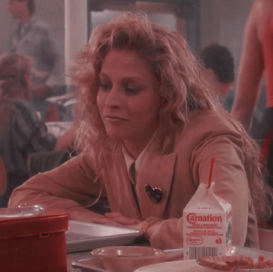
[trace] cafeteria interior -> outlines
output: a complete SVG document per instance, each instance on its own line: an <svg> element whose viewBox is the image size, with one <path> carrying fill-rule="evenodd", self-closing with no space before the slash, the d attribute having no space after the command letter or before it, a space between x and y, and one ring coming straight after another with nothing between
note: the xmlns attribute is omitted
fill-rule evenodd
<svg viewBox="0 0 273 272"><path fill-rule="evenodd" d="M6 3L0 10L0 220L0 272L145 272L236 271L273 272L273 217L269 212L273 205L273 182L270 170L273 166L273 128L270 95L270 74L273 70L273 12L266 6L273 4L271 0L14 0L1 0ZM271 22L270 39L259 41L262 22L262 17ZM144 43L136 43L144 28L150 37L144 41L155 46L148 55ZM257 22L257 41L247 40ZM165 130L161 129L161 122L169 123L168 118L173 118L173 124ZM140 96L147 91L156 89L157 96ZM136 44L125 45L131 33L135 38ZM26 81L22 86L12 84L18 79ZM11 96L25 88L28 94ZM171 54L176 61L164 62ZM266 15L259 16L259 11L268 9ZM262 56L260 61L255 54L256 48ZM155 122L144 124L156 115ZM137 141L139 149L130 149ZM125 124L131 118L135 118L129 126ZM183 89L178 95L177 86ZM171 108L175 110L164 117ZM136 122L143 123L135 128ZM171 86L168 93L164 91Z"/></svg>

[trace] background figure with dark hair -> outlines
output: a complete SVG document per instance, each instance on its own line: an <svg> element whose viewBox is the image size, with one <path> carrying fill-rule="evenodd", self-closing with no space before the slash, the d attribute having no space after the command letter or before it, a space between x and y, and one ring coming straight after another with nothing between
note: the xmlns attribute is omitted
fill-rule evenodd
<svg viewBox="0 0 273 272"><path fill-rule="evenodd" d="M28 57L14 53L4 53L0 55L0 81L1 87L0 110L0 155L4 162L6 168L8 183L7 189L4 195L0 197L0 207L7 206L7 202L13 189L22 184L28 177L27 161L29 156L34 153L44 151L54 151L64 150L72 145L75 138L77 127L76 121L74 126L63 135L58 138L48 132L44 122L39 119L36 112L30 103L31 89L31 61Z"/></svg>
<svg viewBox="0 0 273 272"><path fill-rule="evenodd" d="M220 100L223 101L223 99L234 87L233 82L234 84L234 60L232 55L230 51L227 47L215 43L206 47L201 51L200 56L201 60L204 65L206 69L204 71L207 81L212 90L218 95Z"/></svg>
<svg viewBox="0 0 273 272"><path fill-rule="evenodd" d="M52 81L52 77L54 77L53 70L56 64L58 56L54 40L53 39L50 34L48 26L43 22L34 17L35 9L35 4L34 0L9 0L8 5L9 12L13 18L19 21L17 28L11 34L9 42L9 51L26 55L32 58L34 62L33 72L36 76L33 80L33 86L32 95L35 108L41 113L42 118L44 118L47 110L47 102L44 100L53 92L49 82Z"/></svg>
<svg viewBox="0 0 273 272"><path fill-rule="evenodd" d="M235 75L235 70L234 59L230 50L226 47L217 43L213 43L204 48L201 52L199 56L205 68L204 73L206 78L209 85L218 96L225 109L230 112L231 112L235 97L234 87ZM266 91L262 90L261 95L253 115L252 127L249 133L253 138L256 130L259 126L265 104L265 92Z"/></svg>

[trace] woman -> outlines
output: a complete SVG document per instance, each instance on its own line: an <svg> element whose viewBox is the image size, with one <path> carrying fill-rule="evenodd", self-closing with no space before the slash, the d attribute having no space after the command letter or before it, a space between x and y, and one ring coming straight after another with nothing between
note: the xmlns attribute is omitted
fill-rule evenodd
<svg viewBox="0 0 273 272"><path fill-rule="evenodd" d="M257 223L255 210L259 216L265 215L268 211L263 184L258 167L258 148L238 123L231 118L222 108L216 98L206 86L200 75L200 68L182 36L150 23L144 15L125 13L114 21L93 31L89 42L78 55L76 63L72 69L72 76L77 86L84 116L79 133L79 142L83 151L77 158L50 172L35 176L14 192L9 203L10 207L20 204L39 204L49 207L65 208L72 219L99 223L128 225L137 223L152 245L159 248L174 248L183 246L182 233L183 209L196 191L200 182L207 182L211 157L215 157L215 168L213 177L215 182L215 193L233 205L233 229L232 236L234 245L258 247ZM101 215L84 209L101 196L107 196L112 213Z"/></svg>
<svg viewBox="0 0 273 272"><path fill-rule="evenodd" d="M28 179L28 175L27 162L29 155L36 152L45 151L61 150L66 148L72 144L75 137L76 127L71 128L68 132L58 139L52 134L48 133L44 122L39 119L36 112L30 103L31 97L31 72L30 74L31 61L28 57L13 53L4 53L0 55L0 79L1 85L0 114L1 118L0 123L0 155L4 162L7 174L8 184L5 194L0 197L0 207L7 206L8 199L13 189L21 184Z"/></svg>

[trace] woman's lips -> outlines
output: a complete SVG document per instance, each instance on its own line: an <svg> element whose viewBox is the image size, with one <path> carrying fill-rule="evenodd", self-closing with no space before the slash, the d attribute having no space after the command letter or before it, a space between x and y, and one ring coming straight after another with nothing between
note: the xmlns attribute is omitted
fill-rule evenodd
<svg viewBox="0 0 273 272"><path fill-rule="evenodd" d="M110 121L129 121L127 119L117 116L113 116L107 115L103 118Z"/></svg>

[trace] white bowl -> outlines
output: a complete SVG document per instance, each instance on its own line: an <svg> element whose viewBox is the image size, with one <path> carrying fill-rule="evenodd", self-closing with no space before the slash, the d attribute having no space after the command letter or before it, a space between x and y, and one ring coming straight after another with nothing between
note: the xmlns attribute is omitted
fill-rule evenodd
<svg viewBox="0 0 273 272"><path fill-rule="evenodd" d="M106 247L95 249L90 253L95 256L100 258L102 263L106 270L113 272L132 272L136 269L140 267L161 262L165 255L165 251L149 247L137 246L113 246L111 247Z"/></svg>

